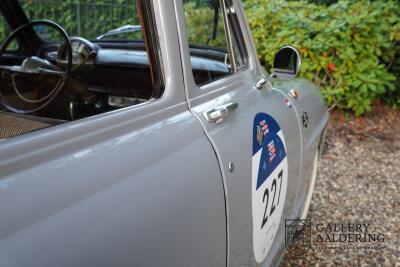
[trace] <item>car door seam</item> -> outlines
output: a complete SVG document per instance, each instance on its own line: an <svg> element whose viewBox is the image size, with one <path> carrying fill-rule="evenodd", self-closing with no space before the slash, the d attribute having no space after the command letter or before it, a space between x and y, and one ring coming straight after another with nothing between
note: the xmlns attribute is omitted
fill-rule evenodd
<svg viewBox="0 0 400 267"><path fill-rule="evenodd" d="M229 228L228 217L229 213L228 208L228 196L226 180L222 169L221 160L216 149L216 147L208 133L200 118L195 114L191 108L191 102L189 98L189 89L187 85L187 78L185 74L183 66L185 66L183 59L183 55L181 37L179 33L178 26L176 31L179 45L179 49L180 59L179 57L181 67L183 83L185 92L185 96L188 109L189 112L197 119L200 124L202 129L205 136L208 140L215 155L216 156L222 180L223 191L224 195L225 215L225 235L226 233L225 241L226 251L225 255L226 261L226 266L229 266ZM176 13L178 12L177 7L174 0L172 2L173 6ZM176 16L176 21L177 26L179 25L178 16Z"/></svg>
<svg viewBox="0 0 400 267"><path fill-rule="evenodd" d="M300 155L299 170L299 174L297 178L297 180L298 184L301 180L303 168L303 135L302 131L303 131L301 124L300 126L300 121L301 117L299 117L299 114L295 106L296 105L292 105L296 117L297 125L299 131L300 143ZM272 88L271 90L274 90L281 94L287 99L290 101L291 101L287 94L280 90L273 87ZM296 199L298 198L299 192L296 192L295 200Z"/></svg>
<svg viewBox="0 0 400 267"><path fill-rule="evenodd" d="M208 140L211 145L212 148L217 159L222 180L224 195L225 206L226 224L226 265L229 266L229 225L229 221L228 219L229 217L228 196L226 178L223 171L223 166L221 158L219 154L216 149L216 145L213 141L211 137L209 135L204 125L201 121L201 118L194 112L190 109L189 110L195 117L199 122L200 123L203 130L203 132L205 136Z"/></svg>

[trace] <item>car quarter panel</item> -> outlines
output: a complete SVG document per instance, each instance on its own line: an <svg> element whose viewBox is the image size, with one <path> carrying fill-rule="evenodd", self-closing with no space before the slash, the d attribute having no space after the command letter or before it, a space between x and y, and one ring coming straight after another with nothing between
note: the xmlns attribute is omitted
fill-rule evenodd
<svg viewBox="0 0 400 267"><path fill-rule="evenodd" d="M302 78L285 81L277 81L274 83L274 87L288 95L291 95L289 90L296 90L298 93L298 99L291 98L292 103L297 111L302 129L302 145L303 149L302 156L301 178L299 186L299 193L297 197L297 205L293 208L296 212L296 216L299 216L302 210L305 199L306 199L311 180L313 163L315 153L317 153L323 133L327 125L329 114L325 106L324 101L317 86L308 80ZM303 119L306 119L306 124L303 124Z"/></svg>

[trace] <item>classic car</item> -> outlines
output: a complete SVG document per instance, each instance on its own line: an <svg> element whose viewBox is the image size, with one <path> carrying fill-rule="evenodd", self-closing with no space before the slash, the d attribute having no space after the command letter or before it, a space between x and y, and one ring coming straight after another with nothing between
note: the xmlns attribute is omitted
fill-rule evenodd
<svg viewBox="0 0 400 267"><path fill-rule="evenodd" d="M239 0L146 0L110 1L2 0L0 4L0 107L0 266L277 266L285 253L285 219L306 219L315 182L318 161L328 114L318 88L310 81L296 77L301 67L300 55L294 47L284 44L276 54L270 73L260 65L242 5Z"/></svg>

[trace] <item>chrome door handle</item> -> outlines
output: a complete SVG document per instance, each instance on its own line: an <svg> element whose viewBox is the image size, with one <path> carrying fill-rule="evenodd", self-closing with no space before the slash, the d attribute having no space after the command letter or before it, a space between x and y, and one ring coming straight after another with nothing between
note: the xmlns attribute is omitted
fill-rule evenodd
<svg viewBox="0 0 400 267"><path fill-rule="evenodd" d="M213 108L205 112L203 112L203 115L207 121L207 122L211 123L213 122L218 123L222 122L225 117L238 108L239 104L237 103L227 103L229 104L224 104L224 105Z"/></svg>

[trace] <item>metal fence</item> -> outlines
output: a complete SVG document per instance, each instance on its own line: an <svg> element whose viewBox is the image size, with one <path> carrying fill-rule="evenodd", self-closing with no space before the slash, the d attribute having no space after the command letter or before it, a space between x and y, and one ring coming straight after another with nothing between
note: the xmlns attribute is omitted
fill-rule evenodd
<svg viewBox="0 0 400 267"><path fill-rule="evenodd" d="M101 33L103 33L110 29L118 27L122 25L129 24L135 25L139 23L138 16L136 10L136 0L100 0L102 1L87 0L20 0L20 3L30 19L50 19L62 25L70 35L84 36L87 38L94 38Z"/></svg>

